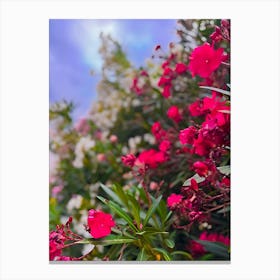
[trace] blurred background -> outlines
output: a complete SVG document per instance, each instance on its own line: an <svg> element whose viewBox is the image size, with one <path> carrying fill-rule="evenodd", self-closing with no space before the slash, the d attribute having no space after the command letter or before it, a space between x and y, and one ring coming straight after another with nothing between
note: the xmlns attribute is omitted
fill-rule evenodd
<svg viewBox="0 0 280 280"><path fill-rule="evenodd" d="M162 49L167 51L170 42L177 42L179 38L176 34L176 20L89 20L67 20L55 19L49 21L49 69L50 103L60 102L61 100L72 101L75 105L75 109L71 116L76 120L86 115L90 107L92 102L96 97L96 86L101 77L102 63L102 59L99 50L101 43L100 34L111 35L113 39L119 42L128 59L133 66L137 68L144 66L145 61L153 55L153 51L157 45L161 45Z"/></svg>

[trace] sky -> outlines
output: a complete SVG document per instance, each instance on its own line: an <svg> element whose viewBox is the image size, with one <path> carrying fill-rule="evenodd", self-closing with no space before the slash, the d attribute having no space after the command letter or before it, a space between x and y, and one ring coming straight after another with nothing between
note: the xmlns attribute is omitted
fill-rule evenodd
<svg viewBox="0 0 280 280"><path fill-rule="evenodd" d="M178 41L176 34L176 20L129 20L125 19L119 20L63 20L55 19L49 21L49 94L50 104L55 102L64 100L71 101L75 104L75 110L73 114L74 120L86 115L92 103L96 96L96 86L100 77L98 74L101 72L102 61L98 51L100 44L99 34L102 32L110 35L121 44L130 62L136 67L143 66L146 59L150 57L154 52L155 45L160 45L165 50L167 50L169 43ZM90 74L93 69L95 75Z"/></svg>

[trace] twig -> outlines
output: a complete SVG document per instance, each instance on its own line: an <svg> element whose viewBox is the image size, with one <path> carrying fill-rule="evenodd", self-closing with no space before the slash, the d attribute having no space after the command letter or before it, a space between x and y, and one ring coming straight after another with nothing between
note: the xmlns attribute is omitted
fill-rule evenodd
<svg viewBox="0 0 280 280"><path fill-rule="evenodd" d="M118 260L119 261L122 259L124 251L126 247L126 244L122 244L124 245L122 246Z"/></svg>

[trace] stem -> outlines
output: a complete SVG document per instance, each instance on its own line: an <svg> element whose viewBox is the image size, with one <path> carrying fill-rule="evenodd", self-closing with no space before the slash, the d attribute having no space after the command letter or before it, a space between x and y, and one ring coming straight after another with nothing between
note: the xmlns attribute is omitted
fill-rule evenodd
<svg viewBox="0 0 280 280"><path fill-rule="evenodd" d="M81 244L79 242L82 240L76 240L75 242L69 243L65 245L64 245L62 249L69 247L76 244Z"/></svg>
<svg viewBox="0 0 280 280"><path fill-rule="evenodd" d="M140 184L141 184L143 188L148 201L149 207L151 207L152 203L148 190L146 184L145 185L144 180L142 180Z"/></svg>
<svg viewBox="0 0 280 280"><path fill-rule="evenodd" d="M122 244L124 245L122 246L118 260L119 262L122 258L123 254L126 247L126 244Z"/></svg>
<svg viewBox="0 0 280 280"><path fill-rule="evenodd" d="M205 212L207 213L212 212L216 210L224 207L228 205L230 205L230 203L226 203L222 205L220 205L211 209Z"/></svg>

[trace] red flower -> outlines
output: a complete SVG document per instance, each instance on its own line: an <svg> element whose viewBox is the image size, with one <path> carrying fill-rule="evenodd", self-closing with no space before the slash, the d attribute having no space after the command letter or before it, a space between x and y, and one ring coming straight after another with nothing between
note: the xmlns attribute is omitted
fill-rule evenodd
<svg viewBox="0 0 280 280"><path fill-rule="evenodd" d="M153 134L155 135L155 134L159 133L161 129L161 125L160 122L154 122L152 126L152 130L151 128Z"/></svg>
<svg viewBox="0 0 280 280"><path fill-rule="evenodd" d="M189 109L191 116L199 116L205 113L204 112L204 111L202 107L201 102L202 101L198 100L189 105Z"/></svg>
<svg viewBox="0 0 280 280"><path fill-rule="evenodd" d="M162 129L160 122L156 122L151 126L153 127L151 129L152 133L156 139L158 141L160 141L164 136L165 138L166 132L164 129Z"/></svg>
<svg viewBox="0 0 280 280"><path fill-rule="evenodd" d="M230 187L230 179L226 177L224 177L221 182L221 185L225 187Z"/></svg>
<svg viewBox="0 0 280 280"><path fill-rule="evenodd" d="M187 65L186 65L183 63L177 63L175 68L175 72L178 74L181 74L187 71L188 68Z"/></svg>
<svg viewBox="0 0 280 280"><path fill-rule="evenodd" d="M191 188L196 191L198 191L198 185L195 179L191 179Z"/></svg>
<svg viewBox="0 0 280 280"><path fill-rule="evenodd" d="M159 146L159 150L163 152L165 152L169 150L171 146L171 142L167 140L165 140L161 142Z"/></svg>
<svg viewBox="0 0 280 280"><path fill-rule="evenodd" d="M168 77L168 78L162 76L159 80L158 82L158 86L162 86L169 85L170 87L171 82L171 78Z"/></svg>
<svg viewBox="0 0 280 280"><path fill-rule="evenodd" d="M183 197L182 195L174 194L174 193L170 195L167 199L167 204L169 208L173 208L174 207L180 203L181 203Z"/></svg>
<svg viewBox="0 0 280 280"><path fill-rule="evenodd" d="M194 168L196 173L200 176L204 176L203 177L207 176L209 169L207 165L203 162L200 161L196 161L193 165Z"/></svg>
<svg viewBox="0 0 280 280"><path fill-rule="evenodd" d="M66 241L66 237L62 234L56 231L52 231L49 235L49 259L52 260L56 259L57 257L61 256L63 247L64 247L64 242Z"/></svg>
<svg viewBox="0 0 280 280"><path fill-rule="evenodd" d="M129 167L133 167L136 159L135 155L131 154L127 154L129 155L122 156L122 158L121 158L124 165L128 166Z"/></svg>
<svg viewBox="0 0 280 280"><path fill-rule="evenodd" d="M165 67L163 74L164 76L168 76L173 74L173 70L169 67Z"/></svg>
<svg viewBox="0 0 280 280"><path fill-rule="evenodd" d="M195 137L197 133L197 129L193 126L191 126L187 128L180 131L179 138L180 142L184 145L185 144L193 144Z"/></svg>
<svg viewBox="0 0 280 280"><path fill-rule="evenodd" d="M223 50L224 52L223 48L220 48L216 50L207 43L205 43L205 44L194 49L191 55L190 54L190 59L189 68L192 73L192 76L198 75L202 77L202 78L206 78L210 76L210 74L216 70L224 59Z"/></svg>
<svg viewBox="0 0 280 280"><path fill-rule="evenodd" d="M177 123L181 121L182 119L182 117L177 106L173 105L175 106L172 106L168 109L167 116L175 122Z"/></svg>
<svg viewBox="0 0 280 280"><path fill-rule="evenodd" d="M101 238L111 234L111 228L115 226L115 223L111 215L98 210L96 210L90 209L88 213L88 225L90 230L90 234L95 238Z"/></svg>
<svg viewBox="0 0 280 280"><path fill-rule="evenodd" d="M171 85L167 84L169 85L165 85L163 90L162 93L163 97L168 98L171 96L171 92L170 91Z"/></svg>
<svg viewBox="0 0 280 280"><path fill-rule="evenodd" d="M161 151L157 151L153 149L149 149L144 151L139 155L138 160L146 165L150 168L157 168L157 166L161 163L165 162L166 160L164 153Z"/></svg>

